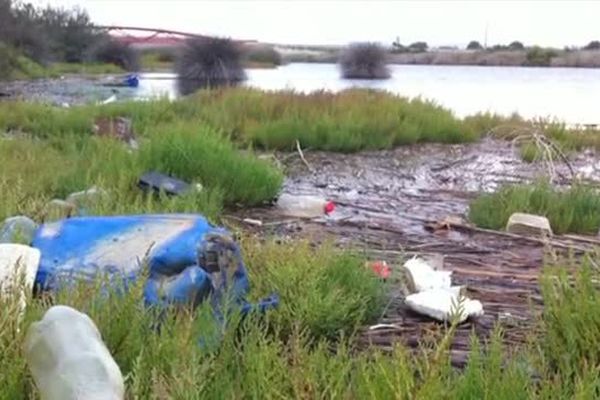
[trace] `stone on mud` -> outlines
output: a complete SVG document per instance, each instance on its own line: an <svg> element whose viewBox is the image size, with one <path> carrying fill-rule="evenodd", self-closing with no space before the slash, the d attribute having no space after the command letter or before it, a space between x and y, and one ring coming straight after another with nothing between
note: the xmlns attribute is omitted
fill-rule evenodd
<svg viewBox="0 0 600 400"><path fill-rule="evenodd" d="M507 224L506 230L511 233L523 235L535 235L552 236L553 234L549 221L546 217L531 214L521 213L513 213L510 217Z"/></svg>

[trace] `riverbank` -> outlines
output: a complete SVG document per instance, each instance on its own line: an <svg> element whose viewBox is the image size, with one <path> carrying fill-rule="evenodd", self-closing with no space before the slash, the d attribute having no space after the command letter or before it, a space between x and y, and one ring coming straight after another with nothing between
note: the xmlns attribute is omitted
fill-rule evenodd
<svg viewBox="0 0 600 400"><path fill-rule="evenodd" d="M405 65L436 65L459 66L497 66L530 67L534 66L543 67L574 68L600 68L600 50L575 50L549 49L534 47L521 50L432 50L424 52L388 53L388 62L392 64ZM321 46L288 46L283 45L275 47L282 55L283 62L330 63L336 63L344 47Z"/></svg>

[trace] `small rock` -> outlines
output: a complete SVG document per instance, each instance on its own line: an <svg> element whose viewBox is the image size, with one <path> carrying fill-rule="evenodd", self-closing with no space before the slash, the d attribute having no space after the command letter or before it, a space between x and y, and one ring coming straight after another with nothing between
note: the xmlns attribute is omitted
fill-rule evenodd
<svg viewBox="0 0 600 400"><path fill-rule="evenodd" d="M75 204L62 200L58 199L54 199L45 205L43 213L45 221L53 221L62 219L67 218L76 214L77 210Z"/></svg>
<svg viewBox="0 0 600 400"><path fill-rule="evenodd" d="M552 236L553 234L549 221L546 217L523 213L515 213L511 215L507 224L506 230L511 233L523 235L535 235Z"/></svg>
<svg viewBox="0 0 600 400"><path fill-rule="evenodd" d="M19 243L28 244L32 241L34 234L38 227L38 225L31 219L25 216L16 216L5 219L0 229L0 243Z"/></svg>
<svg viewBox="0 0 600 400"><path fill-rule="evenodd" d="M26 302L26 298L31 296L35 278L37 273L41 254L39 250L31 247L20 244L0 244L0 295L9 295L13 294L18 296L21 312L25 311Z"/></svg>

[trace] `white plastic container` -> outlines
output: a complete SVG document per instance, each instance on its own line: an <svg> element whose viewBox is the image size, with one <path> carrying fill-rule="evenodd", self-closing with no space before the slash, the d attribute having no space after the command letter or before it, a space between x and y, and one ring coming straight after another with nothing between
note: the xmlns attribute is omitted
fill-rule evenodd
<svg viewBox="0 0 600 400"><path fill-rule="evenodd" d="M282 214L287 216L301 218L313 218L325 216L333 212L335 208L335 204L322 197L307 195L298 195L282 194L276 203Z"/></svg>
<svg viewBox="0 0 600 400"><path fill-rule="evenodd" d="M0 244L0 295L11 294L18 290L19 301L21 306L21 311L25 311L26 302L26 298L31 296L34 282L38 270L41 255L39 250L25 245L15 244Z"/></svg>
<svg viewBox="0 0 600 400"><path fill-rule="evenodd" d="M42 400L122 400L124 396L124 383L121 371L106 347L95 324L87 315L67 306L54 306L47 311L42 320L31 325L27 333L24 346L24 353L35 382L40 392Z"/></svg>

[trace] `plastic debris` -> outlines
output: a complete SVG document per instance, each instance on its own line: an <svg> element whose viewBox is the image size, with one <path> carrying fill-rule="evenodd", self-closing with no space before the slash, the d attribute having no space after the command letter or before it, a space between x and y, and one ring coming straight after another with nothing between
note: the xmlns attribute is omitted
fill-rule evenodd
<svg viewBox="0 0 600 400"><path fill-rule="evenodd" d="M33 323L29 328L24 342L24 353L33 378L43 400L77 400L81 399L100 400L123 400L125 391L124 381L121 371L103 342L100 333L92 320L87 315L67 306L58 305L48 309L41 321Z"/></svg>
<svg viewBox="0 0 600 400"><path fill-rule="evenodd" d="M44 221L53 221L61 219L72 216L77 214L77 207L73 204L64 200L58 199L54 199L49 202L45 206L43 211Z"/></svg>
<svg viewBox="0 0 600 400"><path fill-rule="evenodd" d="M422 259L415 257L405 262L404 267L409 273L411 288L413 292L419 292L430 289L445 289L450 288L452 271L435 270L427 262Z"/></svg>
<svg viewBox="0 0 600 400"><path fill-rule="evenodd" d="M510 216L507 225L506 230L511 233L526 235L535 235L552 236L553 234L549 221L546 217L523 213L515 213Z"/></svg>
<svg viewBox="0 0 600 400"><path fill-rule="evenodd" d="M135 135L133 131L131 120L129 118L119 117L99 117L94 120L93 131L95 135L105 137L111 137L122 141L132 146L137 143L135 140Z"/></svg>
<svg viewBox="0 0 600 400"><path fill-rule="evenodd" d="M143 189L158 192L163 192L169 195L180 195L188 193L193 190L198 192L202 190L203 188L201 184L197 184L191 185L188 183L172 177L163 174L158 172L147 172L139 180L138 185Z"/></svg>
<svg viewBox="0 0 600 400"><path fill-rule="evenodd" d="M30 244L34 234L38 226L33 220L25 216L14 216L6 219L0 227L0 243L19 243Z"/></svg>
<svg viewBox="0 0 600 400"><path fill-rule="evenodd" d="M77 217L43 225L36 233L31 245L41 251L40 265L35 283L41 290L55 290L78 281L91 281L100 274L109 276L114 284L127 284L136 280L146 268L149 274L144 293L144 299L147 305L193 305L209 297L218 312L223 295L227 296L245 312L255 309L262 310L277 305L278 299L272 296L257 304L249 304L244 300L249 288L248 278L239 247L227 230L211 225L203 216L187 214L167 214L161 215L119 216L109 217Z"/></svg>
<svg viewBox="0 0 600 400"><path fill-rule="evenodd" d="M387 263L386 261L374 261L372 262L368 262L367 265L376 275L383 279L387 279L390 277L391 273L391 269Z"/></svg>
<svg viewBox="0 0 600 400"><path fill-rule="evenodd" d="M99 203L103 200L107 198L108 195L107 192L93 185L92 187L86 190L78 192L72 193L66 198L66 201L76 206L78 209L87 208L94 205Z"/></svg>
<svg viewBox="0 0 600 400"><path fill-rule="evenodd" d="M421 292L408 295L405 300L407 306L416 312L430 317L440 321L451 321L455 316L460 324L470 317L477 317L483 315L483 305L477 300L471 300L460 294L460 287L452 287L450 288L443 288L429 289Z"/></svg>
<svg viewBox="0 0 600 400"><path fill-rule="evenodd" d="M31 247L19 244L0 244L0 294L13 294L18 291L19 300L22 312L26 305L26 299L31 296L36 274L37 274L40 260L40 250Z"/></svg>
<svg viewBox="0 0 600 400"><path fill-rule="evenodd" d="M304 195L299 195L283 194L279 196L276 204L283 215L300 218L313 218L325 216L331 214L335 209L335 203L331 202L324 198L316 196Z"/></svg>

